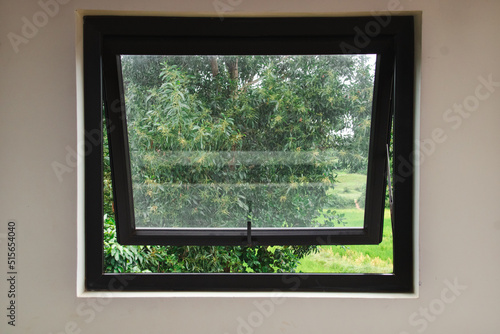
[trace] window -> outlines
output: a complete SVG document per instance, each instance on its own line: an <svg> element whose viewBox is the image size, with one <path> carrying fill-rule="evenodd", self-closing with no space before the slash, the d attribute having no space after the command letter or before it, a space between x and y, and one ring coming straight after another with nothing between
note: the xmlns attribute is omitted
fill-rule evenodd
<svg viewBox="0 0 500 334"><path fill-rule="evenodd" d="M392 160L394 198L392 212L394 243L394 272L390 274L313 274L314 279L300 280L308 275L298 273L278 274L237 273L205 274L133 274L129 290L269 290L340 291L412 291L412 176L401 169L401 161L408 161L413 147L413 21L412 17L302 18L210 18L96 17L84 19L85 115L86 131L101 130L104 120L107 131L118 242L127 245L338 245L377 244L381 242L388 170ZM103 147L99 147L86 156L86 285L89 290L104 289L119 274L103 273ZM331 209L336 198L332 193L338 165L365 170L364 221L357 226L345 226ZM392 127L392 157L388 157Z"/></svg>

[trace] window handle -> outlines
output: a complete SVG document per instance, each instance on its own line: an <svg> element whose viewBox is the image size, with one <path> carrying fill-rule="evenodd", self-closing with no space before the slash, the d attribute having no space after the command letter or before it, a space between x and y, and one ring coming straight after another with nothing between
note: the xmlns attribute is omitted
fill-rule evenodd
<svg viewBox="0 0 500 334"><path fill-rule="evenodd" d="M247 221L247 247L251 247L253 246L251 230L251 221Z"/></svg>
<svg viewBox="0 0 500 334"><path fill-rule="evenodd" d="M253 246L252 235L252 225L251 221L252 219L252 202L250 199L248 202L247 227L247 247L251 247Z"/></svg>

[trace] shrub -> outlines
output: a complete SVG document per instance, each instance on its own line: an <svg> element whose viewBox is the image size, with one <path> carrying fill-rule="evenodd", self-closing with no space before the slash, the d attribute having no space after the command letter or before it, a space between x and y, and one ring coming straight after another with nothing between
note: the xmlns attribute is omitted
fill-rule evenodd
<svg viewBox="0 0 500 334"><path fill-rule="evenodd" d="M151 272L158 273L176 272L181 273L242 273L246 272L265 273L295 272L301 258L318 251L318 246L276 246L272 247L264 246L251 247L239 246L144 246L122 245L117 242L115 222L113 218L105 216L104 235L104 260L106 272L131 273Z"/></svg>

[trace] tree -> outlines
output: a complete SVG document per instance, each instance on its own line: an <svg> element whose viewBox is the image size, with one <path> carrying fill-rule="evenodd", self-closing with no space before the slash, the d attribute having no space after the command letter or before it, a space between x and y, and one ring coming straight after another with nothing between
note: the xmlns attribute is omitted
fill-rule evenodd
<svg viewBox="0 0 500 334"><path fill-rule="evenodd" d="M321 224L335 225L341 221L331 209L334 198L327 192L335 181L336 166L357 170L365 168L369 134L365 133L370 121L372 76L365 57L334 56L122 56L122 63L126 92L127 115L137 224L142 226L185 227L240 227L250 218L254 226L278 227L317 226L322 215ZM256 270L247 264L252 261L248 254L258 255L275 264L276 250L265 247L250 250L240 247L194 248L202 256L227 250L232 263L245 263L245 267L220 265L218 271ZM298 258L316 247L280 247L278 255L283 249L287 262L280 265L292 270ZM279 266L255 267L263 271L282 270ZM181 248L161 248L174 254Z"/></svg>

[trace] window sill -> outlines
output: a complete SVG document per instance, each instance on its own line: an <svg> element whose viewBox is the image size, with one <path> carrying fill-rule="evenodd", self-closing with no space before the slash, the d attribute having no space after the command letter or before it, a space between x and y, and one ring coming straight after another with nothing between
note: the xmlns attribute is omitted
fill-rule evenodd
<svg viewBox="0 0 500 334"><path fill-rule="evenodd" d="M284 299L320 298L321 299L418 299L418 291L413 293L357 293L321 292L283 292L279 291L271 292L123 292L119 291L113 292L91 291L84 291L76 296L82 298L171 298L169 299L184 298L268 298L273 300L276 305L281 304Z"/></svg>

